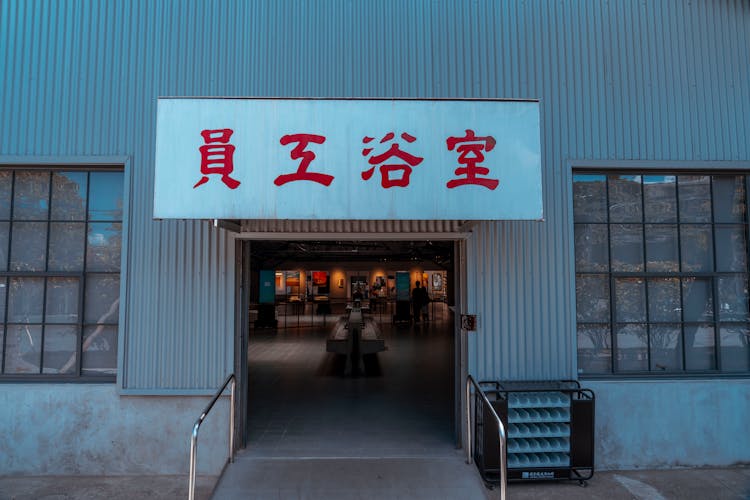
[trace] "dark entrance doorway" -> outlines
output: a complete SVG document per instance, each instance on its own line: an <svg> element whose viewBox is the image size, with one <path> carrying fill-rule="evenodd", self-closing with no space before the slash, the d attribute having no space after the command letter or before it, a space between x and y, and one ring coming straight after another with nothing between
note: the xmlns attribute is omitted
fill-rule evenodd
<svg viewBox="0 0 750 500"><path fill-rule="evenodd" d="M258 457L378 457L430 456L453 452L456 443L454 387L455 368L453 299L455 278L453 241L247 241L242 252L248 254L244 267L249 276L247 375L247 452ZM386 350L362 354L354 371L351 356L327 350L327 338L348 319L356 297L363 310L362 320L372 324L384 342ZM397 273L409 273L410 288L417 280L426 285L431 299L421 323L395 321ZM268 305L268 291L261 288L273 286L273 303ZM258 317L272 310L273 321Z"/></svg>

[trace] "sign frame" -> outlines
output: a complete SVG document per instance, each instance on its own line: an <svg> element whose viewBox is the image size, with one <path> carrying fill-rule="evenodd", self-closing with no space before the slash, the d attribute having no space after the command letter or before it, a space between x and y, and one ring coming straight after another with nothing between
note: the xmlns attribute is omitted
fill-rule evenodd
<svg viewBox="0 0 750 500"><path fill-rule="evenodd" d="M483 99L192 98L164 97L158 99L154 194L154 218L196 219L363 220L543 220L540 121L539 100ZM319 178L305 178L307 173L331 178L326 187ZM408 171L400 186L392 175Z"/></svg>

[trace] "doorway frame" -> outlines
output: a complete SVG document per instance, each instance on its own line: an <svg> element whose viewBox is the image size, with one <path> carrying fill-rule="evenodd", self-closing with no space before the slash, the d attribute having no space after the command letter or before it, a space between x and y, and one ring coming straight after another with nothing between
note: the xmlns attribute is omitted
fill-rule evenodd
<svg viewBox="0 0 750 500"><path fill-rule="evenodd" d="M249 252L244 251L244 243L255 241L443 241L454 242L453 262L454 288L454 346L453 375L454 385L452 398L453 404L454 435L457 449L462 448L466 438L465 431L462 424L466 406L464 386L468 373L468 350L466 334L460 329L460 315L466 314L467 290L466 240L471 236L471 225L466 225L461 232L413 233L368 233L272 232L230 232L235 248L235 302L234 369L237 382L235 404L235 449L247 448L248 398L248 369L247 352L249 344L249 303L250 273L243 270L250 269L251 264Z"/></svg>

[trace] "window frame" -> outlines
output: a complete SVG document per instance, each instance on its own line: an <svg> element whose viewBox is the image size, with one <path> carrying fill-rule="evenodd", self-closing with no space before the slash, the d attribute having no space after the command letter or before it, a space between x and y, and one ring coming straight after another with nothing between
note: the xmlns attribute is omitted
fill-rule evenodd
<svg viewBox="0 0 750 500"><path fill-rule="evenodd" d="M127 163L129 159L118 157L114 158L108 157L96 161L91 158L65 158L58 161L48 158L29 158L28 162L0 157L0 171L13 172L14 178L10 195L12 204L15 188L15 172L41 172L50 174L47 214L44 220L29 221L46 223L45 271L10 271L12 240L12 225L15 219L9 214L8 271L0 271L0 279L7 283L5 301L0 306L5 308L6 320L0 325L2 329L0 356L0 384L7 383L116 383L122 369L123 316L124 281L126 262L126 239L129 204L128 199L129 184ZM75 368L73 373L44 373L44 338L42 334L39 357L39 373L5 373L7 333L8 326L21 323L10 323L7 316L10 297L10 280L17 277L44 279L42 315L40 323L28 323L41 326L43 331L48 326L68 326L73 325L77 328ZM115 326L117 343L114 373L100 375L84 374L82 347L86 330L99 324L85 321L86 277L92 275L106 275L117 276L118 282L119 312L114 322L100 323L107 327ZM64 220L52 218L52 175L57 172L81 172L87 174L87 208L84 220ZM80 223L84 225L83 244L83 269L74 271L49 271L51 227L52 223ZM97 223L111 223L120 224L120 257L117 271L105 270L88 270L86 262L89 243L88 226ZM92 218L89 213L91 173L120 173L122 180L122 213L120 219L110 220ZM69 323L47 321L48 282L49 278L76 278L79 284L78 294L77 321Z"/></svg>
<svg viewBox="0 0 750 500"><path fill-rule="evenodd" d="M744 378L750 377L750 369L743 371L723 371L721 337L723 328L734 325L742 325L750 328L750 311L744 320L720 320L719 299L719 281L721 277L743 275L750 291L750 162L691 162L687 169L685 162L615 161L569 163L571 176L570 219L573 310L572 320L575 343L575 357L578 376L583 379L627 379ZM670 222L651 222L647 216L643 177L659 175L672 176L708 176L711 207L710 221L701 224L710 225L712 240L712 270L708 272L682 271L682 226L692 224L680 218L679 182L675 178L675 220ZM609 210L609 176L641 176L640 222L612 222ZM606 220L602 222L576 221L574 212L575 202L575 175L605 175L605 198ZM637 224L640 228L643 271L612 271L612 226L628 223ZM714 176L744 176L745 213L743 222L715 222L715 209ZM578 224L606 226L607 269L581 271L577 270L576 240L575 235ZM582 372L579 363L579 325L607 328L610 344L609 372ZM676 226L676 249L679 268L678 272L662 271L648 271L646 226ZM604 276L608 285L608 321L578 320L578 279L579 275ZM641 324L646 328L646 370L618 371L618 325ZM677 280L680 300L680 318L672 322L651 320L648 296L650 279L668 278ZM717 271L717 227L743 225L745 242L745 268L740 271ZM674 325L679 327L679 353L682 367L678 370L658 371L653 369L651 328L661 325ZM686 366L686 349L684 343L686 327L706 324L713 328L713 353L712 358L715 368L707 370L688 370ZM640 322L618 321L616 317L615 282L623 278L637 278L643 280L644 306L644 320ZM706 278L711 280L712 317L710 321L690 321L685 319L683 295L685 278ZM745 306L750 309L750 297Z"/></svg>

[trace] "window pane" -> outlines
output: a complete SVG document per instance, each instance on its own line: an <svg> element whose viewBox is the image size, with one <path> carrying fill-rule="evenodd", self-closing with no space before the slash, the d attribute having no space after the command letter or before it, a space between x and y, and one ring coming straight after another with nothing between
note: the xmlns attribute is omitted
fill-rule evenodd
<svg viewBox="0 0 750 500"><path fill-rule="evenodd" d="M84 254L86 237L85 232L85 223L50 223L50 236L48 269L51 271L82 271L84 267Z"/></svg>
<svg viewBox="0 0 750 500"><path fill-rule="evenodd" d="M116 324L118 322L119 306L119 293L120 279L119 275L91 274L86 276L85 299L85 311L84 315L86 323Z"/></svg>
<svg viewBox="0 0 750 500"><path fill-rule="evenodd" d="M6 222L0 222L0 271L7 271L8 267L8 251L9 237L10 223Z"/></svg>
<svg viewBox="0 0 750 500"><path fill-rule="evenodd" d="M110 326L99 325L91 327L84 328L84 335L82 353L82 374L87 375L116 375L117 353L117 326Z"/></svg>
<svg viewBox="0 0 750 500"><path fill-rule="evenodd" d="M44 333L44 364L43 373L62 374L71 374L75 373L76 367L78 327L74 325L67 325L63 326L55 325L46 325Z"/></svg>
<svg viewBox="0 0 750 500"><path fill-rule="evenodd" d="M619 175L621 176L609 176L609 210L610 222L642 222L641 176Z"/></svg>
<svg viewBox="0 0 750 500"><path fill-rule="evenodd" d="M653 325L650 327L651 359L651 370L657 372L682 371L682 356L681 333L680 325L676 324L674 325Z"/></svg>
<svg viewBox="0 0 750 500"><path fill-rule="evenodd" d="M686 370L695 371L708 370L712 370L716 368L715 359L715 348L714 329L712 325L685 325L685 350Z"/></svg>
<svg viewBox="0 0 750 500"><path fill-rule="evenodd" d="M710 176L678 176L678 188L680 211L680 221L685 222L711 222L711 207Z"/></svg>
<svg viewBox="0 0 750 500"><path fill-rule="evenodd" d="M609 267L608 262L608 249L607 228L607 224L575 224L575 244L576 270L585 272L598 271L608 271Z"/></svg>
<svg viewBox="0 0 750 500"><path fill-rule="evenodd" d="M14 222L12 225L12 238L10 262L10 271L44 271L45 269L47 234L47 222Z"/></svg>
<svg viewBox="0 0 750 500"><path fill-rule="evenodd" d="M0 333L2 330L2 323L4 323L6 319L6 305L7 283L7 278L3 277L0 277Z"/></svg>
<svg viewBox="0 0 750 500"><path fill-rule="evenodd" d="M120 268L122 225L121 223L93 223L88 225L88 232L86 256L86 267L88 271L118 271Z"/></svg>
<svg viewBox="0 0 750 500"><path fill-rule="evenodd" d="M682 280L683 294L683 313L684 321L688 322L701 321L713 321L713 308L712 287L710 279L690 278L686 278Z"/></svg>
<svg viewBox="0 0 750 500"><path fill-rule="evenodd" d="M746 228L743 226L715 226L716 250L716 261L717 271L723 272L730 271L745 272L747 269L747 259Z"/></svg>
<svg viewBox="0 0 750 500"><path fill-rule="evenodd" d="M42 327L39 325L7 325L5 353L5 374L21 374L25 373L36 374L40 372L41 349L41 337Z"/></svg>
<svg viewBox="0 0 750 500"><path fill-rule="evenodd" d="M741 325L722 325L720 329L721 361L722 367L722 371L750 371L750 330L746 323Z"/></svg>
<svg viewBox="0 0 750 500"><path fill-rule="evenodd" d="M609 292L609 278L605 275L578 275L576 279L576 294L577 320L583 322L610 322L610 314L609 305L610 301Z"/></svg>
<svg viewBox="0 0 750 500"><path fill-rule="evenodd" d="M642 226L635 224L620 224L611 226L611 249L612 271L636 272L643 271L643 243Z"/></svg>
<svg viewBox="0 0 750 500"><path fill-rule="evenodd" d="M573 183L574 217L575 222L607 222L606 192L606 175L573 174Z"/></svg>
<svg viewBox="0 0 750 500"><path fill-rule="evenodd" d="M649 321L654 322L677 322L681 321L680 293L680 286L678 278L652 278L648 280L648 295Z"/></svg>
<svg viewBox="0 0 750 500"><path fill-rule="evenodd" d="M710 225L682 225L680 229L680 236L682 255L682 261L681 263L683 272L709 272L713 270L713 250L712 231Z"/></svg>
<svg viewBox="0 0 750 500"><path fill-rule="evenodd" d="M719 321L748 321L748 300L747 275L738 275L736 276L723 276L718 278L718 285Z"/></svg>
<svg viewBox="0 0 750 500"><path fill-rule="evenodd" d="M10 214L12 190L12 183L13 173L10 171L0 171L0 220L10 220Z"/></svg>
<svg viewBox="0 0 750 500"><path fill-rule="evenodd" d="M647 224L645 227L647 271L656 272L679 272L679 255L677 241L677 225L655 225Z"/></svg>
<svg viewBox="0 0 750 500"><path fill-rule="evenodd" d="M578 372L587 374L594 373L612 373L611 362L611 334L608 326L578 324L577 329L578 355Z"/></svg>
<svg viewBox="0 0 750 500"><path fill-rule="evenodd" d="M645 283L642 278L619 278L615 280L615 309L617 322L641 322L646 321L646 308Z"/></svg>
<svg viewBox="0 0 750 500"><path fill-rule="evenodd" d="M90 177L89 202L89 220L122 220L123 196L123 174L120 172L91 172Z"/></svg>
<svg viewBox="0 0 750 500"><path fill-rule="evenodd" d="M648 371L647 333L645 325L641 324L617 325L617 372L632 371Z"/></svg>
<svg viewBox="0 0 750 500"><path fill-rule="evenodd" d="M75 220L84 221L86 217L87 172L54 172L52 178L52 191L51 212L50 216L52 220L64 220L68 221Z"/></svg>
<svg viewBox="0 0 750 500"><path fill-rule="evenodd" d="M78 322L79 297L79 279L75 278L51 278L47 279L47 299L45 315L47 323L74 323Z"/></svg>
<svg viewBox="0 0 750 500"><path fill-rule="evenodd" d="M15 179L15 185L13 209L13 218L16 220L46 220L48 216L49 188L50 176L49 172L16 172Z"/></svg>
<svg viewBox="0 0 750 500"><path fill-rule="evenodd" d="M677 222L676 176L644 176L643 182L645 213L645 222Z"/></svg>
<svg viewBox="0 0 750 500"><path fill-rule="evenodd" d="M745 177L741 176L713 176L713 185L714 221L718 223L745 222L746 208Z"/></svg>
<svg viewBox="0 0 750 500"><path fill-rule="evenodd" d="M44 291L44 278L18 277L10 278L7 321L10 323L42 323L42 318Z"/></svg>
<svg viewBox="0 0 750 500"><path fill-rule="evenodd" d="M123 205L123 173L110 171L91 172L31 169L0 172L0 272L12 273L16 276L0 277L0 359L6 364L4 373L55 374L114 374L116 370L117 344ZM87 351L85 359L80 356L81 348Z"/></svg>

